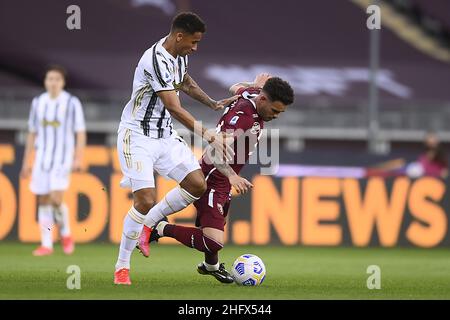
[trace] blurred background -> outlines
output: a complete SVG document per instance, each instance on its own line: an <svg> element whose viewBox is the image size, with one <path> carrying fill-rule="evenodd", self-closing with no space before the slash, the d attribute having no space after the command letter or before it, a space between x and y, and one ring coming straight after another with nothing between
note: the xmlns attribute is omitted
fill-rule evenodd
<svg viewBox="0 0 450 320"><path fill-rule="evenodd" d="M272 176L260 175L258 165L249 166L241 173L254 181L255 187L251 194L234 199L227 228L227 241L237 244L253 244L383 246L410 245L424 247L449 246L448 230L447 150L450 142L450 0L299 0L262 1L142 0L52 1L0 0L0 238L30 242L39 241L35 201L28 188L28 182L19 179L31 99L43 91L43 75L48 64L62 64L68 71L67 90L80 98L84 108L88 133L88 147L84 173L74 175L67 199L74 213L72 218L75 241L119 241L122 220L130 205L129 193L119 188L120 172L115 154L116 134L122 110L130 96L134 70L143 52L168 33L172 17L179 11L194 11L206 21L207 31L196 53L189 58L189 73L212 98L221 99L228 96L228 87L235 82L250 81L260 72L268 72L288 80L296 93L295 102L286 113L267 125L267 129L279 129L279 170ZM220 115L181 93L182 104L209 127L214 127ZM81 10L81 30L70 30L66 28L67 6L77 4ZM366 12L370 4L377 4L381 11L381 30L368 30L367 21L371 14ZM195 212L190 208L171 218L180 223L192 224ZM159 198L174 185L169 181L158 179Z"/></svg>

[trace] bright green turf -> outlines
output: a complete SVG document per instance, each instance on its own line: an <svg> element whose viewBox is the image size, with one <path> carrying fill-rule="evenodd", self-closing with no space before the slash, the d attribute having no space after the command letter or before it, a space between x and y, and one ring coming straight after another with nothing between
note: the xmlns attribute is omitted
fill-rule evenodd
<svg viewBox="0 0 450 320"><path fill-rule="evenodd" d="M229 268L237 256L244 253L252 253L260 256L267 266L267 278L261 287L240 287L234 284L228 285L221 284L211 277L198 275L194 266L201 260L201 254L184 246L158 245L152 246L151 258L145 259L136 252L132 256L132 277L133 285L129 287L116 287L112 282L115 259L119 247L108 244L98 244L78 245L73 256L63 256L60 246L56 246L55 255L48 257L34 257L30 254L34 246L7 242L1 242L0 247L0 299L450 299L450 249L437 249L429 250L401 248L390 249L372 248L368 249L348 248L311 248L274 246L266 247L246 247L226 246L222 253L222 259ZM73 264L80 266L82 272L81 283L81 290L67 290L66 285L66 267ZM381 290L368 290L366 286L367 277L366 268L372 264L381 266Z"/></svg>

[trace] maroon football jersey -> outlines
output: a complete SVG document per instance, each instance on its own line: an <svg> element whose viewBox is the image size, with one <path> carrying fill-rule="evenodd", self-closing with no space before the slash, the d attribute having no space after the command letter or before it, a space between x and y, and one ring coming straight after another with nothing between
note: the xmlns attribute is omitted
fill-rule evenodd
<svg viewBox="0 0 450 320"><path fill-rule="evenodd" d="M235 137L234 147L235 155L233 161L228 164L238 175L241 170L256 147L263 128L264 121L257 115L255 102L251 100L259 94L260 89L254 88L240 88L237 93L240 97L235 102L225 109L224 113L217 125L217 132L230 132L231 129ZM204 154L200 162L202 170L207 181L208 189L215 189L216 192L222 192L229 193L231 188L228 178L218 171L210 161L205 160L206 154Z"/></svg>

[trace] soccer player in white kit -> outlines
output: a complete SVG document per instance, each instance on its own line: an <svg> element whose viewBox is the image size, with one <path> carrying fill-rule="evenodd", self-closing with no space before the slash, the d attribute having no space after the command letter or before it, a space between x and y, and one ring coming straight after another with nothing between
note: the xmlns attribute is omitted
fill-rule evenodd
<svg viewBox="0 0 450 320"><path fill-rule="evenodd" d="M124 219L123 231L114 276L114 283L130 285L130 258L143 228L143 223L154 225L156 221L148 222L149 210L179 210L200 198L206 189L206 182L197 160L188 146L173 129L171 115L194 133L201 135L217 152L229 160L235 152L224 143L224 138L213 130L207 130L197 122L193 116L182 107L178 95L180 90L212 109L218 110L234 101L237 97L215 101L208 96L187 73L188 60L187 56L197 50L197 45L206 29L204 22L195 13L180 13L173 19L170 33L144 52L135 70L132 95L123 111L118 132L117 149L121 167L124 177L121 182L121 187L131 187L133 194L133 204ZM156 197L154 171L178 182L179 186L168 192L162 201L156 204Z"/></svg>
<svg viewBox="0 0 450 320"><path fill-rule="evenodd" d="M28 124L28 134L21 173L22 178L27 178L31 175L30 190L38 196L38 218L41 234L41 245L32 254L36 256L45 256L53 253L52 229L55 221L58 225L64 254L71 254L74 250L74 244L70 230L68 208L63 202L64 191L69 187L71 171L80 171L83 153L86 142L85 124L82 106L79 99L64 90L66 75L64 68L57 66L51 66L46 72L44 83L46 91L33 99ZM31 163L30 158L33 148L37 149L33 166Z"/></svg>

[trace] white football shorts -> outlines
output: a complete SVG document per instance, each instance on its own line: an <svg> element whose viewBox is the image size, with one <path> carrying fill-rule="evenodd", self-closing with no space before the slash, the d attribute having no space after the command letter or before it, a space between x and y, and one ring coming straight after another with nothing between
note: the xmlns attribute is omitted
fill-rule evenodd
<svg viewBox="0 0 450 320"><path fill-rule="evenodd" d="M33 167L32 175L30 185L30 189L34 194L39 195L45 195L50 193L53 191L65 191L69 187L71 170L67 167L59 166L53 168L49 171L43 169L37 162Z"/></svg>
<svg viewBox="0 0 450 320"><path fill-rule="evenodd" d="M145 188L155 188L154 170L163 177L172 179L179 183L191 172L200 169L199 161L195 157L193 153L184 140L175 133L166 138L151 138L141 133L136 132L124 127L120 127L118 134L117 147L118 155L122 172L124 176L120 183L121 187L127 188L131 188L133 192Z"/></svg>

